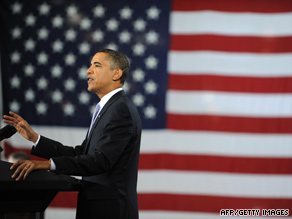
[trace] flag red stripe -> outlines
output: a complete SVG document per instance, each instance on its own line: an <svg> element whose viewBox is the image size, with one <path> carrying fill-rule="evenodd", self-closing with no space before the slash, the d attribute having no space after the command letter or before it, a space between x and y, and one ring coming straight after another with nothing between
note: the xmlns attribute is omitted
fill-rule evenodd
<svg viewBox="0 0 292 219"><path fill-rule="evenodd" d="M234 157L222 156L200 155L171 154L164 153L150 154L146 154L142 153L140 156L139 167L140 170L161 169L183 170L196 171L207 171L230 172L245 173L280 174L292 174L292 158L272 158ZM10 153L18 151L23 151L29 154L31 150L27 149L20 149L9 146L5 143L5 151L10 151ZM34 159L39 159L38 157L34 157Z"/></svg>
<svg viewBox="0 0 292 219"><path fill-rule="evenodd" d="M169 89L174 90L183 90L187 91L194 90L211 90L216 91L237 92L260 93L292 93L292 77L272 77L268 78L258 77L233 77L227 76L205 75L187 75L173 74L169 74Z"/></svg>
<svg viewBox="0 0 292 219"><path fill-rule="evenodd" d="M253 133L257 133L292 134L292 118L265 118L239 117L208 115L183 115L167 113L167 129L184 130L190 130L211 131L234 132Z"/></svg>
<svg viewBox="0 0 292 219"><path fill-rule="evenodd" d="M68 208L76 208L77 206L77 202L78 192L59 192L50 204L49 207L53 207Z"/></svg>
<svg viewBox="0 0 292 219"><path fill-rule="evenodd" d="M29 154L30 159L35 160L46 160L44 159L30 154L31 150L26 148L18 148L11 145L5 141L4 142L4 154L5 158L9 158L7 157L12 153L20 151L24 151L23 152L27 153L28 156Z"/></svg>
<svg viewBox="0 0 292 219"><path fill-rule="evenodd" d="M263 198L255 198L233 197L227 197L200 195L190 195L172 194L150 193L142 194L138 194L138 201L140 210L163 210L178 211L199 212L203 212L218 213L218 217L221 209L289 209L290 215L292 214L292 199Z"/></svg>
<svg viewBox="0 0 292 219"><path fill-rule="evenodd" d="M172 1L172 11L190 11L209 10L229 12L251 12L268 13L287 12L292 11L292 7L291 0L246 0L242 1L226 0L222 2L221 0L206 0L202 1L184 0L185 1L177 0Z"/></svg>
<svg viewBox="0 0 292 219"><path fill-rule="evenodd" d="M241 173L264 174L292 174L292 158L271 158L237 157L215 156L199 155L195 155L169 154L162 153L158 154L140 154L139 167L140 170L152 170L163 169L176 170L199 171L211 171L222 172Z"/></svg>
<svg viewBox="0 0 292 219"><path fill-rule="evenodd" d="M176 51L187 51L210 50L215 51L238 52L243 52L266 53L275 53L292 52L292 36L280 37L263 37L241 36L231 36L209 35L179 35L171 34L171 50Z"/></svg>
<svg viewBox="0 0 292 219"><path fill-rule="evenodd" d="M233 209L255 209L253 208L262 209L289 209L290 212L292 212L292 199L262 198L227 197L214 196L202 195L190 195L172 194L150 193L139 193L138 196L139 210L169 210L173 211L206 212L211 212L219 214L220 210L228 208ZM55 198L50 205L50 207L71 208L76 208L77 196L77 192L60 192Z"/></svg>
<svg viewBox="0 0 292 219"><path fill-rule="evenodd" d="M161 153L149 154L141 153L139 163L139 170L161 169L184 170L195 171L197 170L225 172L249 173L282 174L292 174L292 158L276 158L244 157L215 156L207 155L195 155L177 154ZM11 153L19 151L23 151L32 156L29 149L21 149L13 147L5 143L5 148L6 158ZM44 159L34 156L33 156L32 159Z"/></svg>

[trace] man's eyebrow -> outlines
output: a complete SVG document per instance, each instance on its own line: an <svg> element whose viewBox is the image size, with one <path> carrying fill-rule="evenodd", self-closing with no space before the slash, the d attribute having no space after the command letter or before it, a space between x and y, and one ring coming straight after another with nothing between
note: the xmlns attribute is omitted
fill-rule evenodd
<svg viewBox="0 0 292 219"><path fill-rule="evenodd" d="M92 63L94 64L102 65L102 63L96 61L94 62Z"/></svg>

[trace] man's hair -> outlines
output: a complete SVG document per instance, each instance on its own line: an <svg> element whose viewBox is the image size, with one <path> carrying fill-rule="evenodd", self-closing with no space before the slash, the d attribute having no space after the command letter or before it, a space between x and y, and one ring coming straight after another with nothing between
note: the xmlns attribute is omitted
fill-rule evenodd
<svg viewBox="0 0 292 219"><path fill-rule="evenodd" d="M126 55L121 52L109 49L103 49L97 52L100 53L100 52L108 54L111 69L121 69L123 73L120 79L121 84L124 84L128 76L130 68L130 65Z"/></svg>

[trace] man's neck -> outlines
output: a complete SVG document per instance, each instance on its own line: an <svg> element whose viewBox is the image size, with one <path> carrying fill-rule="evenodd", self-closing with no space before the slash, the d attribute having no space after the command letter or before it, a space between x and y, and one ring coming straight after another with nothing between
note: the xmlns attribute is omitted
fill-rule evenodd
<svg viewBox="0 0 292 219"><path fill-rule="evenodd" d="M114 90L113 90L105 95L104 95L102 99L101 98L99 103L101 107L101 108L106 104L111 97L120 91L124 89L120 88L122 87L118 88Z"/></svg>
<svg viewBox="0 0 292 219"><path fill-rule="evenodd" d="M96 93L99 98L100 99L101 99L108 94L117 89L122 88L122 85L117 85L119 86L114 86L109 89L106 90L108 91L96 92Z"/></svg>

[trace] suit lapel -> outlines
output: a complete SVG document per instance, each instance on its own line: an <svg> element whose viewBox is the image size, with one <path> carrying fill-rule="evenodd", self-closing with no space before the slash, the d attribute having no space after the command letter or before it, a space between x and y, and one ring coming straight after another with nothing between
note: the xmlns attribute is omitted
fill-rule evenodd
<svg viewBox="0 0 292 219"><path fill-rule="evenodd" d="M86 148L84 152L84 154L86 154L88 150L89 144L91 140L92 134L93 133L95 128L98 124L100 120L107 110L109 106L110 106L118 99L125 94L123 90L116 93L116 94L111 97L101 110L94 123L92 127L91 134L90 132L88 138L87 136L87 141Z"/></svg>

